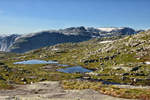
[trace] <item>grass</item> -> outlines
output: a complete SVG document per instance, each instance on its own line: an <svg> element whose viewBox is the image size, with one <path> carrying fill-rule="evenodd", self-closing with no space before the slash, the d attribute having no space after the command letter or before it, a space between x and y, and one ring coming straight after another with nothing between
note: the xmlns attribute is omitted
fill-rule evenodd
<svg viewBox="0 0 150 100"><path fill-rule="evenodd" d="M126 73L128 71L122 70L115 70L111 67L118 66L122 65L121 64L125 67L133 67L138 66L135 64L141 62L135 58L136 54L136 53L123 52L122 50L127 49L127 51L130 51L131 48L121 44L117 42L114 43L117 49L122 51L121 53L122 54L119 54L114 58L110 60L99 60L99 57L103 57L112 56L118 52L116 49L110 49L110 51L108 52L94 52L101 48L105 48L106 46L106 44L98 44L99 40L91 40L89 41L88 41L80 43L72 43L62 44L54 46L55 48L59 48L59 50L57 51L53 51L52 48L54 47L47 47L39 49L23 54L20 56L16 56L16 58L20 58L18 60L14 60L14 59L6 61L3 61L6 65L12 67L10 68L22 69L28 71L28 73L24 71L22 75L20 75L21 77L28 76L28 77L33 76L37 76L40 78L32 79L32 80L27 78L27 80L31 81L38 81L42 78L43 78L47 80L56 80L69 79L68 76L71 75L72 75L72 77L72 78L79 77L75 74L73 75L72 74L68 74L56 72L56 68L57 67L53 66L53 70L49 71L44 71L46 70L41 69L43 65L42 64L38 65L14 65L13 62L20 61L20 59L23 60L36 59L51 60L55 60L59 61L59 63L63 64L67 64L72 66L75 65L80 65L87 68L92 69L96 69L99 75L100 74L110 74L107 76L95 76L95 78L100 78L104 80L111 79L113 79L108 81L110 81L120 83L131 83L131 79L123 81L121 79L122 76L121 76L122 73ZM91 60L93 59L97 59L98 61L99 62L87 63L89 64L84 64L83 60ZM53 78L54 75L59 78ZM132 63L132 66L131 66L127 64ZM112 73L120 74L120 75L116 75ZM102 66L104 70L102 71L101 72ZM136 77L134 76L126 76L129 77ZM126 40L126 42L127 40L132 37L129 37ZM144 73L147 73L145 70ZM78 75L80 76L82 76L83 75ZM138 84L139 85L140 85L140 83ZM143 83L141 83L142 84L143 86Z"/></svg>
<svg viewBox="0 0 150 100"><path fill-rule="evenodd" d="M144 97L149 97L150 95L150 90L135 89L131 89L119 88L113 86L110 86L106 87L102 87L100 91L101 93L114 96L117 97L125 98L132 99L142 99L144 94L146 96Z"/></svg>
<svg viewBox="0 0 150 100"><path fill-rule="evenodd" d="M150 89L131 89L119 88L115 86L111 85L105 85L100 82L96 82L84 81L80 81L72 80L70 81L62 81L61 83L63 88L66 89L76 89L80 90L85 89L93 89L100 92L101 93L108 95L109 95L122 98L135 99L149 100L150 98Z"/></svg>
<svg viewBox="0 0 150 100"><path fill-rule="evenodd" d="M52 60L56 60L61 64L67 64L71 66L78 65L91 69L96 69L96 73L99 74L106 74L104 75L91 75L89 76L93 79L100 79L105 80L110 82L123 83L132 83L132 82L131 78L144 79L149 78L150 66L148 65L142 64L141 62L149 61L150 55L146 55L139 60L135 58L140 55L142 54L139 53L148 52L150 51L150 50L141 51L137 52L136 49L141 47L143 46L131 47L126 45L132 37L132 36L127 37L127 38L113 42L112 44L102 44L98 43L102 40L97 39L79 43L68 43L64 44L56 45L52 47L47 47L34 50L24 54L14 54L0 53L0 60L2 64L1 66L0 64L0 75L4 79L0 79L0 88L11 88L10 82L16 84L29 84L32 82L36 82L48 80L49 81L58 81L62 80L62 85L65 89L93 89L98 91L102 93L114 96L126 98L143 98L146 100L145 98L149 98L149 90L129 89L123 89L112 86L104 85L100 82L78 81L68 81L70 80L82 77L85 75L77 73L71 74L57 72L56 69L59 68L55 65L42 64L30 65L15 65L12 63L19 61L33 59ZM137 85L149 85L150 81L149 81L143 80L145 81L140 81L134 84ZM137 66L141 66L139 70L135 71L125 70L122 68L132 68ZM99 61L97 62L93 62L85 64L84 61L87 60L92 60L95 59ZM125 73L129 73L130 75L126 75L127 80L122 80L122 74ZM135 73L144 73L145 75L146 76L141 76L131 75ZM100 58L110 57L114 55L117 55L112 59L106 59L100 60ZM52 66L51 70L47 70L43 69L43 66ZM114 67L118 67L119 65L122 69L118 70L114 69ZM138 39L148 39L148 35L144 37ZM51 50L54 48L58 48L60 50ZM131 41L135 42L136 38L135 38ZM6 69L10 69L9 71ZM144 46L147 45L146 43Z"/></svg>
<svg viewBox="0 0 150 100"><path fill-rule="evenodd" d="M103 84L100 82L96 82L82 81L83 82L79 81L75 81L71 80L73 81L67 81L65 80L61 82L63 88L66 89L80 89L78 90L87 89L92 89L97 90L101 88L99 87Z"/></svg>
<svg viewBox="0 0 150 100"><path fill-rule="evenodd" d="M0 89L14 89L13 85L10 85L4 81L0 80Z"/></svg>
<svg viewBox="0 0 150 100"><path fill-rule="evenodd" d="M72 79L77 78L82 76L81 74L77 73L71 74L67 73L63 73L59 72L56 71L57 67L56 65L42 64L25 65L23 64L14 64L12 63L16 61L17 60L13 61L14 60L10 61L7 61L3 62L3 63L0 67L0 76L3 78L0 78L0 80L2 80L0 85L5 88L8 87L3 85L6 83L8 84L10 82L14 84L28 84L41 81L57 81L61 80ZM45 70L43 67L45 66L49 66L52 68L49 70Z"/></svg>

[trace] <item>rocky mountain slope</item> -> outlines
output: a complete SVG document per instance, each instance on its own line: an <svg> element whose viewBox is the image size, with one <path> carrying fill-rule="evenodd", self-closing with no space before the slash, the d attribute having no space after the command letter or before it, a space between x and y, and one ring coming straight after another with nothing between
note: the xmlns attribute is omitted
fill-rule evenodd
<svg viewBox="0 0 150 100"><path fill-rule="evenodd" d="M15 88L15 84L37 84L34 82L47 81L59 81L62 88L67 89L92 89L104 94L110 95L123 98L129 98L136 99L149 100L150 96L150 89L145 87L150 87L150 45L149 47L150 41L150 30L141 32L141 33L123 37L121 38L117 36L109 37L98 38L94 38L90 40L78 43L69 43L59 44L38 49L28 52L21 54L15 54L1 53L0 66L0 89L11 89ZM75 65L84 67L89 69L94 72L82 73L68 73L58 72L57 68L58 69L66 67L75 66ZM37 59L49 61L50 60L54 60L59 62L59 64L70 65L68 66L59 65L51 64L31 64L27 65L23 64L14 64L14 62L30 60L32 59ZM47 93L42 89L38 90L37 88L31 90L36 94ZM6 93L7 96L7 91L3 90L2 93ZM51 88L47 87L46 91ZM35 34L31 34L32 36ZM16 89L13 90L16 91Z"/></svg>
<svg viewBox="0 0 150 100"><path fill-rule="evenodd" d="M19 59L20 60L36 59L53 60L57 61L62 64L66 64L71 66L78 65L82 66L86 68L91 69L94 71L89 73L77 75L78 80L68 80L62 85L67 89L84 89L91 88L101 92L102 93L119 97L128 98L135 98L139 99L142 98L142 100L149 100L150 96L149 88L145 89L139 86L150 86L150 40L150 30L141 33L128 36L121 38L115 38L109 37L97 38L87 41L79 43L72 43L60 44L53 46L46 47L31 51L21 55L21 56L17 57L15 61ZM53 72L51 72L52 69L46 70L41 67L38 65L39 70L37 72L37 66L32 67L36 72L38 76L40 70L40 75L44 76L45 80L50 80L56 77L54 77L50 79L49 77L53 75L57 76L57 79L59 78L68 79L67 75L71 76L76 74L72 74L58 73L54 69L57 67L53 67ZM106 85L99 86L93 85L90 84L98 84L94 82L102 82ZM118 87L122 86L120 84L131 87L131 88ZM21 65L25 67L23 68L29 69L25 65ZM117 84L118 85L117 87L113 85L113 84ZM132 89L136 84L137 88L133 88ZM30 82L31 80L27 78L28 81ZM15 66L11 64L10 64L10 66ZM93 83L88 83L88 82L92 82ZM147 98L149 99L144 99Z"/></svg>
<svg viewBox="0 0 150 100"><path fill-rule="evenodd" d="M36 49L47 46L51 46L56 44L63 43L72 42L72 43L76 42L80 42L88 40L94 37L99 37L97 38L103 37L120 36L129 35L137 33L134 29L125 27L123 28L87 28L80 26L82 27L73 27L64 29L49 31L44 31L36 33L32 33L24 35L13 35L2 37L0 37L0 49L1 51L14 52L19 53L23 53L30 50Z"/></svg>
<svg viewBox="0 0 150 100"><path fill-rule="evenodd" d="M9 49L13 44L14 43L16 38L20 36L21 35L13 34L12 35L0 36L0 51L8 51L8 47Z"/></svg>
<svg viewBox="0 0 150 100"><path fill-rule="evenodd" d="M93 40L76 44L68 44L54 45L56 46L42 48L25 54L26 55L26 59L33 58L40 59L47 59L56 60L62 63L72 65L81 65L88 68L96 70L94 78L99 79L109 80L112 82L124 83L131 84L136 84L136 85L140 84L145 85L149 85L150 79L149 74L150 76L150 70L149 66L150 62L150 40L149 42L150 36L150 31L145 31L147 32L142 32L138 34L130 36L128 36L124 38L116 40L111 40L105 39L108 41L103 41L100 39ZM34 56L30 55L33 54ZM135 83L132 82L135 81Z"/></svg>

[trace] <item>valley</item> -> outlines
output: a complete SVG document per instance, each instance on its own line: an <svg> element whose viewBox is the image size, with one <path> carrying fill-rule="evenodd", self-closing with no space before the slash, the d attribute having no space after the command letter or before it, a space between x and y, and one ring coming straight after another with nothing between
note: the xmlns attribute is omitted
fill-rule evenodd
<svg viewBox="0 0 150 100"><path fill-rule="evenodd" d="M1 70L0 77L0 91L4 89L8 89L14 92L18 85L23 87L27 85L37 84L41 82L50 81L48 82L57 81L61 86L61 88L68 90L80 90L85 92L85 89L91 89L88 91L98 91L94 94L91 92L93 95L97 95L97 92L102 94L109 95L116 97L132 99L136 99L149 100L150 98L150 66L149 61L150 63L150 40L149 42L150 34L149 30L137 34L129 35L121 37L120 36L116 36L97 38L90 39L90 40L77 43L70 43L58 44L53 46L49 46L30 51L23 53L18 54L14 53L10 53L0 52L0 72ZM63 69L68 68L75 66L81 66L93 72L88 72L82 73L79 71L72 73L63 73L66 71L58 71L59 69ZM60 64L52 63L53 64L48 63L42 64L43 63L33 64L27 64L15 63L17 62L24 61L28 62L28 60L34 61L41 60L47 62L51 60L59 63ZM79 96L81 100L89 100ZM57 100L57 99L45 97L45 99L51 99Z"/></svg>

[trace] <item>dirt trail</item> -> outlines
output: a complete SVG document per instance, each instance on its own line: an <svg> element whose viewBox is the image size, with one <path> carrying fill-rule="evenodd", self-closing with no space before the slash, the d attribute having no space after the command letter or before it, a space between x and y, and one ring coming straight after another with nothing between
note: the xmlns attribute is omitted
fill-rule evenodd
<svg viewBox="0 0 150 100"><path fill-rule="evenodd" d="M0 100L129 100L127 99L117 98L101 94L96 91L90 89L80 90L65 90L62 88L61 87L58 81L44 81L46 82L33 83L35 84L27 85L20 85L15 88L17 89L11 90L0 90Z"/></svg>

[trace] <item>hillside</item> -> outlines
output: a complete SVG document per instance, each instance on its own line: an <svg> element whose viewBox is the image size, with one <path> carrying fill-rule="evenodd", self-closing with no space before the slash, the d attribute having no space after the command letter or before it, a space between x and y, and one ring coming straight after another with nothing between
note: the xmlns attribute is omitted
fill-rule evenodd
<svg viewBox="0 0 150 100"><path fill-rule="evenodd" d="M59 44L42 48L35 50L30 51L23 54L11 54L3 55L1 61L0 85L0 89L5 88L11 89L14 88L15 84L32 84L37 82L46 81L59 81L61 86L65 89L92 89L104 94L125 98L140 99L146 100L150 98L149 90L150 83L150 45L149 47L150 41L149 42L150 34L150 30L136 34L124 37L119 37L117 36L111 37L95 38L88 41L77 43L71 43ZM71 66L81 66L88 69L94 72L82 73L68 73L58 72L58 69L70 67ZM22 64L14 64L14 62L31 60L33 59L45 60L47 61L52 60L60 62L58 63L63 65L47 64L28 64L30 65ZM36 93L41 93L40 90ZM69 66L63 66L65 65Z"/></svg>
<svg viewBox="0 0 150 100"><path fill-rule="evenodd" d="M1 35L0 38L0 51L8 51L8 47L9 49L13 44L14 43L16 38L19 37L20 37L20 35L14 34L10 35Z"/></svg>
<svg viewBox="0 0 150 100"><path fill-rule="evenodd" d="M108 31L106 29L110 29L109 28L105 28L105 31L99 28L94 28L90 27L86 28L82 26L80 27L72 27L64 29L56 30L51 30L34 33L32 33L21 35L16 35L4 36L0 36L0 50L3 51L9 52L22 53L32 50L40 48L47 46L51 46L62 43L69 43L69 42L73 43L85 41L89 40L93 38L111 37L114 36L124 36L138 33L140 31L135 31L134 29L126 27L120 28L113 28L112 30Z"/></svg>
<svg viewBox="0 0 150 100"><path fill-rule="evenodd" d="M122 39L102 42L98 40L91 41L79 43L77 44L63 44L50 47L46 47L38 50L32 51L28 53L24 54L26 59L33 58L47 59L56 60L60 62L60 63L74 65L81 65L87 68L93 69L97 70L94 73L98 74L95 76L90 76L97 79L102 78L105 80L109 80L112 82L117 82L122 83L133 84L133 81L134 80L138 80L134 84L138 84L149 85L150 80L149 77L149 73L150 69L149 68L149 64L145 63L150 61L149 57L150 57L149 53L150 51L149 43L150 43L149 39L150 37L150 31L146 31L132 36L128 36Z"/></svg>

